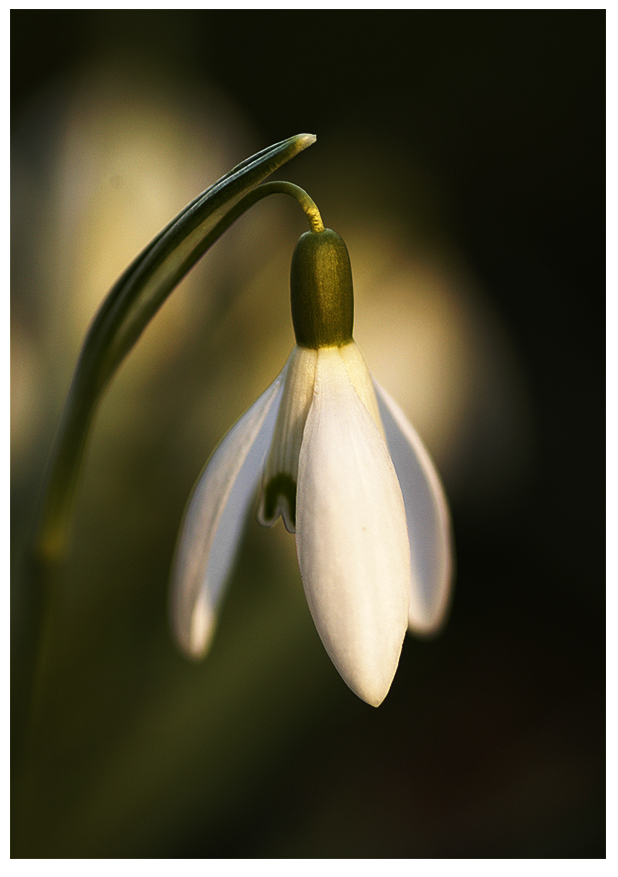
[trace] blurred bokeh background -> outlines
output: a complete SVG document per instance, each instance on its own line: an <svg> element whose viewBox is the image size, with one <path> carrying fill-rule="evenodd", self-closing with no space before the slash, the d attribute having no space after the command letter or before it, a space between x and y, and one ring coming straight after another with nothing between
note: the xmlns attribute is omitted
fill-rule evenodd
<svg viewBox="0 0 618 877"><path fill-rule="evenodd" d="M289 258L306 222L295 204L273 197L253 208L209 253L166 303L114 380L95 421L77 500L60 623L52 645L53 674L34 786L12 811L14 857L601 857L605 852L604 200L605 18L603 12L225 11L12 11L12 608L15 640L25 619L22 561L47 459L83 336L104 295L132 258L188 201L245 157L296 132L315 132L318 142L276 175L305 187L349 246L356 289L356 337L373 371L413 420L440 468L452 506L457 550L457 579L449 622L440 636L426 642L407 638L392 691L377 711L348 691L321 646L303 597L293 539L278 525L271 532L250 521L210 656L202 664L189 664L174 649L166 616L169 567L182 510L201 467L223 433L278 373L293 343L288 301Z"/></svg>

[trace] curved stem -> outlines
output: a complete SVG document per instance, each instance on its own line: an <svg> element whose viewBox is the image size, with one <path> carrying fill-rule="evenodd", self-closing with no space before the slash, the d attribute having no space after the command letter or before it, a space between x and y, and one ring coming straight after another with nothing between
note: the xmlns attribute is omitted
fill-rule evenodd
<svg viewBox="0 0 618 877"><path fill-rule="evenodd" d="M52 466L38 538L35 548L39 563L53 565L59 562L65 550L72 500L90 426L103 390L122 359L137 340L138 334L134 333L133 343L118 357L112 368L87 368L87 359L95 359L88 347L89 341L96 342L92 337L96 322L87 340L74 378L66 408L55 458ZM272 181L257 186L237 201L202 239L190 257L169 275L166 285L168 295L195 263L237 219L256 203L272 194L287 194L296 199L307 215L312 231L317 232L325 230L320 213L315 203L302 188L286 181ZM139 334L157 310L153 309L141 327ZM120 347L119 340L112 338L110 343ZM112 310L107 300L102 309ZM99 342L95 351L95 356L103 345ZM116 293L117 283L110 294L110 298Z"/></svg>
<svg viewBox="0 0 618 877"><path fill-rule="evenodd" d="M294 184L284 181L272 181L260 185L249 194L248 199L252 196L256 196L255 201L262 197L276 193L287 194L296 199L307 215L311 228L311 232L319 232L324 231L324 225L318 207L306 191Z"/></svg>
<svg viewBox="0 0 618 877"><path fill-rule="evenodd" d="M66 551L72 503L91 424L104 391L116 370L167 297L201 257L238 217L261 198L280 190L295 195L315 225L319 212L307 194L291 184L277 183L265 188L258 186L263 179L315 141L314 135L301 134L274 145L241 163L192 202L160 232L124 272L105 299L86 337L70 390L49 468L37 528L26 556L24 589L29 615L17 646L21 679L13 691L19 703L14 714L16 747L21 742L28 751L33 749L32 734L36 734L51 652L52 632L55 627L60 598L59 570ZM23 725L29 726L29 740L24 738Z"/></svg>
<svg viewBox="0 0 618 877"><path fill-rule="evenodd" d="M102 394L119 365L134 345L149 322L168 296L188 272L230 225L255 202L275 191L293 193L312 217L319 212L307 194L291 184L276 183L269 191L258 186L262 179L314 141L313 135L297 135L245 161L190 204L149 244L119 278L102 305L85 340L70 390L50 467L38 529L32 548L37 563L43 566L58 564L65 550L70 509L89 429Z"/></svg>

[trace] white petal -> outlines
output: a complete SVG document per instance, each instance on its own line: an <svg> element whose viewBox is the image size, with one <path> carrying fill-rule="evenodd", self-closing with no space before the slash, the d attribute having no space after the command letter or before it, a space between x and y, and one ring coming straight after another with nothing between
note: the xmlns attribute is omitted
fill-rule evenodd
<svg viewBox="0 0 618 877"><path fill-rule="evenodd" d="M195 487L184 515L172 573L171 609L173 629L181 649L191 657L201 658L208 649L213 634L217 607L233 561L249 508L261 477L262 465L272 437L286 369L230 430L213 453Z"/></svg>
<svg viewBox="0 0 618 877"><path fill-rule="evenodd" d="M307 600L317 628L329 656L350 688L366 702L378 707L386 695L395 674L406 629L410 586L410 559L404 507L399 484L384 440L375 422L352 385L338 348L321 348L318 356L314 399L308 416L300 454L297 508L297 552Z"/></svg>
<svg viewBox="0 0 618 877"><path fill-rule="evenodd" d="M420 438L398 405L374 380L381 415L389 449L403 493L411 551L412 575L412 587L409 614L409 626L411 631L422 634L434 633L443 622L449 601L453 569L452 535L448 506L440 480L434 465Z"/></svg>
<svg viewBox="0 0 618 877"><path fill-rule="evenodd" d="M261 496L258 511L258 521L265 526L272 526L280 514L289 533L295 533L295 502L293 498L296 492L298 473L298 463L304 428L312 400L318 351L295 345L286 364L286 376L271 447L264 468ZM280 488L277 492L277 483Z"/></svg>
<svg viewBox="0 0 618 877"><path fill-rule="evenodd" d="M375 421L381 433L385 437L372 378L362 353L357 343L353 341L339 349L350 380L361 400Z"/></svg>

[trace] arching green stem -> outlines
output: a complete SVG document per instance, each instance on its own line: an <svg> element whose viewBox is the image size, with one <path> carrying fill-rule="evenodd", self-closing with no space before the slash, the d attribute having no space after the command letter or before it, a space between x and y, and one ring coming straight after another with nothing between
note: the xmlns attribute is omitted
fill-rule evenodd
<svg viewBox="0 0 618 877"><path fill-rule="evenodd" d="M312 227L322 225L316 205L304 191L290 183L276 182L255 188L262 179L316 140L312 135L297 135L245 161L187 206L144 250L125 271L111 290L98 313L86 338L71 387L50 467L40 522L33 547L35 562L44 566L59 562L65 550L70 509L88 432L99 401L112 376L166 298L199 259L241 214L266 195L281 191L297 198L309 216Z"/></svg>
<svg viewBox="0 0 618 877"><path fill-rule="evenodd" d="M262 180L315 141L314 135L301 134L274 145L241 163L193 201L161 231L124 272L110 291L94 320L83 346L68 397L49 467L38 524L26 560L24 589L25 623L18 648L22 657L16 658L21 668L21 679L16 696L20 701L15 710L16 740L32 751L32 741L22 740L22 718L36 727L37 706L45 684L50 639L61 599L59 569L66 552L72 503L91 424L104 391L116 370L167 297L199 259L241 214L263 197L280 191L294 196L307 212L312 228L321 228L320 215L314 203L304 191L289 183L270 183L259 187Z"/></svg>

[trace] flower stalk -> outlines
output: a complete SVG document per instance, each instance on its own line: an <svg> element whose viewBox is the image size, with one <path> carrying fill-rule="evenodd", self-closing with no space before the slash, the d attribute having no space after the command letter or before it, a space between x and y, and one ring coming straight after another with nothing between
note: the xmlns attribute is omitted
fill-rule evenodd
<svg viewBox="0 0 618 877"><path fill-rule="evenodd" d="M192 202L158 234L126 270L113 287L99 311L85 340L67 401L51 464L41 517L33 548L37 562L46 567L60 562L66 549L68 525L72 501L87 437L99 401L112 376L137 341L149 322L176 286L212 245L241 214L264 196L280 191L293 192L292 184L277 184L254 195L255 187L278 168L315 141L314 135L302 134L281 142L244 161ZM296 187L313 223L322 224L317 209L309 197Z"/></svg>
<svg viewBox="0 0 618 877"><path fill-rule="evenodd" d="M52 632L59 623L62 599L62 566L67 550L73 500L87 441L99 403L112 377L167 297L196 263L237 218L263 197L280 192L292 194L306 211L313 228L323 228L317 207L305 192L289 183L262 184L263 180L315 141L315 135L300 134L273 145L242 162L195 199L152 240L118 279L102 304L85 339L73 379L49 465L37 524L25 558L24 577L24 619L16 647L20 653L21 679L15 691L15 730L13 738L23 750L37 748L34 739L51 660Z"/></svg>

